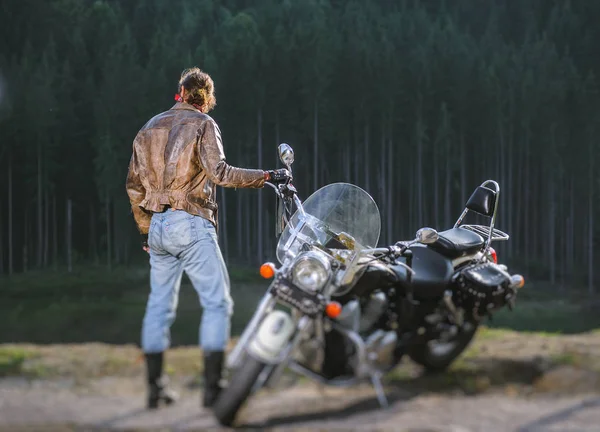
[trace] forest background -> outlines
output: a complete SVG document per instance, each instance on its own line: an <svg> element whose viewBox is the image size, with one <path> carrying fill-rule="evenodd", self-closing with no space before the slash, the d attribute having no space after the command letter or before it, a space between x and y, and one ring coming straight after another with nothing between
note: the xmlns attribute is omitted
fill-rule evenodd
<svg viewBox="0 0 600 432"><path fill-rule="evenodd" d="M130 211L124 184L134 136L150 117L171 107L181 69L198 65L214 77L218 105L211 114L221 127L228 162L236 166L271 169L279 165L275 146L285 141L296 149L295 182L303 198L324 185L339 180L354 183L370 192L382 211L381 245L412 238L418 227L451 228L473 189L488 178L498 181L501 187L498 227L511 235L510 241L495 246L501 260L533 281L537 293L556 299L576 295L589 305L600 274L593 272L600 258L594 250L599 241L598 202L600 171L600 101L598 94L600 56L600 2L581 0L373 0L369 1L313 0L144 0L4 0L0 5L0 292L0 309L9 324L0 331L0 340L121 340L126 325L136 334L147 291L147 263ZM274 198L269 191L219 189L220 241L235 284L255 283L255 271L245 270L275 256ZM551 326L558 312L554 309L531 315L527 325ZM197 305L194 310L177 325L197 328ZM554 329L581 328L561 321ZM98 320L114 324L95 331ZM569 316L583 316L580 309L569 309ZM548 321L540 325L539 313L548 313ZM237 319L242 323L249 314L242 310Z"/></svg>

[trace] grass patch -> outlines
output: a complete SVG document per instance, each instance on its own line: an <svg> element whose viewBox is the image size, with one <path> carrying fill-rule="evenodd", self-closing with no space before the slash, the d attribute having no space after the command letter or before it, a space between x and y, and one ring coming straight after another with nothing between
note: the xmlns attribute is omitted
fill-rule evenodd
<svg viewBox="0 0 600 432"><path fill-rule="evenodd" d="M540 299L532 298L518 298L514 310L503 309L494 314L492 319L485 324L490 328L508 328L516 331L543 332L554 334L569 334L580 333L600 328L600 314L588 305L589 298L570 297L547 299L545 294Z"/></svg>
<svg viewBox="0 0 600 432"><path fill-rule="evenodd" d="M18 375L21 374L23 364L28 357L29 357L29 353L22 349L16 348L0 347L0 376Z"/></svg>
<svg viewBox="0 0 600 432"><path fill-rule="evenodd" d="M514 333L514 331L508 329L500 328L492 328L485 326L481 326L477 332L476 336L477 340L493 340L500 339Z"/></svg>
<svg viewBox="0 0 600 432"><path fill-rule="evenodd" d="M40 378L52 376L52 369L46 365L39 362L40 356L35 350L28 349L16 346L0 346L0 377L11 376L19 376L31 378Z"/></svg>
<svg viewBox="0 0 600 432"><path fill-rule="evenodd" d="M149 291L149 265L135 267L119 267L107 272L106 267L80 267L69 273L62 271L31 272L0 279L2 298L0 310L4 322L0 328L0 343L30 342L39 344L97 342L117 344L139 344L142 319ZM504 310L498 312L479 333L478 340L492 340L502 336L505 329L520 331L570 334L600 328L600 315L590 305L590 298L577 291L553 292L529 283L520 294L514 311ZM229 271L232 285L232 296L235 303L231 334L239 334L249 320L268 285L259 275L257 268L231 267ZM201 311L197 295L188 278L183 276L176 321L172 327L171 338L173 346L197 345Z"/></svg>
<svg viewBox="0 0 600 432"><path fill-rule="evenodd" d="M595 353L589 353L577 352L565 350L564 352L556 353L550 356L550 361L553 366L571 366L579 368L587 368L593 370L597 369L598 360L594 354Z"/></svg>
<svg viewBox="0 0 600 432"><path fill-rule="evenodd" d="M94 343L67 345L34 345L8 344L0 346L0 377L11 376L17 376L29 378L46 378L65 377L72 378L79 382L84 382L90 379L107 376L115 376L126 377L144 375L145 369L143 354L139 348L133 345L114 345ZM202 354L200 348L195 347L177 347L169 350L166 355L166 373L175 376L199 376L202 371Z"/></svg>

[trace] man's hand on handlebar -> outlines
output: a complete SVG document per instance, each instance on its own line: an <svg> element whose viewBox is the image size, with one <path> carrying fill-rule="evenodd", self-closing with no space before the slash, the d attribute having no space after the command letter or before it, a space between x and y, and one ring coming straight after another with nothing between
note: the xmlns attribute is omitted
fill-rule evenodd
<svg viewBox="0 0 600 432"><path fill-rule="evenodd" d="M285 169L270 170L265 172L265 180L276 185L281 184L286 184L292 180L292 176L290 172L284 168Z"/></svg>

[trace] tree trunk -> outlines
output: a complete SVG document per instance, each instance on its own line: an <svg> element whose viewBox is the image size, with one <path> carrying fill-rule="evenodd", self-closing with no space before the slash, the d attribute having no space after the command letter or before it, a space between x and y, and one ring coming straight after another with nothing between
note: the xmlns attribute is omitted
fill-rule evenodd
<svg viewBox="0 0 600 432"><path fill-rule="evenodd" d="M351 182L351 159L350 155L351 149L347 147L344 147L342 151L343 151L343 155L344 177L344 181L349 182Z"/></svg>
<svg viewBox="0 0 600 432"><path fill-rule="evenodd" d="M263 220L264 209L263 200L263 191L259 189L258 194L257 225L258 225L257 236L257 257L260 263L264 258L263 231L264 227ZM262 167L263 154L262 143L262 108L259 108L257 114L257 134L258 156L258 168Z"/></svg>
<svg viewBox="0 0 600 432"><path fill-rule="evenodd" d="M384 205L382 215L384 218L388 211L389 202L386 201L386 185L387 171L386 156L387 152L386 145L386 132L385 130L386 126L385 119L382 115L381 132L381 142L379 155L380 155L379 163L380 171L378 177L379 181L378 188L378 201ZM389 234L386 225L382 225L382 234L380 237L381 240L385 239L389 239Z"/></svg>
<svg viewBox="0 0 600 432"><path fill-rule="evenodd" d="M416 187L417 213L417 224L420 228L423 224L423 184L424 180L423 175L423 143L422 141L423 135L422 131L424 126L423 122L421 109L422 99L420 94L419 97L416 125L416 134L417 160L415 174L415 182L412 184Z"/></svg>
<svg viewBox="0 0 600 432"><path fill-rule="evenodd" d="M439 190L439 157L436 155L434 155L433 179L434 185L433 203L434 207L434 217L433 217L436 230L440 228L439 201L440 201Z"/></svg>
<svg viewBox="0 0 600 432"><path fill-rule="evenodd" d="M8 175L8 272L9 276L12 276L14 270L13 251L13 202L12 198L13 194L12 187L12 158L9 158Z"/></svg>
<svg viewBox="0 0 600 432"><path fill-rule="evenodd" d="M313 190L317 190L319 182L319 139L318 135L319 123L319 111L318 100L315 98L314 105L313 133Z"/></svg>
<svg viewBox="0 0 600 432"><path fill-rule="evenodd" d="M277 147L280 143L280 127L279 112L276 113L275 130L275 139L276 145Z"/></svg>
<svg viewBox="0 0 600 432"><path fill-rule="evenodd" d="M466 157L465 140L464 133L461 126L460 137L460 172L461 206L465 206L466 202Z"/></svg>
<svg viewBox="0 0 600 432"><path fill-rule="evenodd" d="M245 242L245 246L244 250L246 255L245 258L247 262L251 260L252 251L251 224L251 212L250 199L249 195L245 194L244 196L246 215L247 215L244 219L244 223L245 227L244 232Z"/></svg>
<svg viewBox="0 0 600 432"><path fill-rule="evenodd" d="M107 258L107 267L110 272L112 265L112 252L111 225L110 202L110 197L107 189L105 195L105 207L106 229L106 238L107 246L106 244Z"/></svg>
<svg viewBox="0 0 600 432"><path fill-rule="evenodd" d="M29 240L29 210L27 205L25 209L24 222L24 235L22 251L23 271L25 274L28 270L29 264L28 260L29 258L28 246Z"/></svg>
<svg viewBox="0 0 600 432"><path fill-rule="evenodd" d="M502 104L498 101L499 108L498 113L497 124L499 140L499 152L498 156L499 162L499 170L498 179L501 189L501 197L504 197L503 191L506 185L506 153L505 148L506 144L502 108ZM508 223L507 219L508 213L508 205L503 201L502 205L499 206L499 212L498 219L501 220L502 226L508 227ZM502 253L507 253L508 246L503 244L501 248ZM509 235L513 234L509 231Z"/></svg>
<svg viewBox="0 0 600 432"><path fill-rule="evenodd" d="M574 180L572 175L571 177L570 184L570 188L569 199L570 199L568 224L567 229L567 237L568 241L567 246L567 264L568 262L567 272L572 283L575 282L574 277L574 265L575 261L574 254L574 225L575 215L574 208L575 210L574 197L575 192L574 185Z"/></svg>
<svg viewBox="0 0 600 432"><path fill-rule="evenodd" d="M243 209L242 194L238 191L236 191L236 245L237 253L236 257L239 259L244 256L243 251L243 233L244 235L243 227L243 223L244 219L243 214L244 214Z"/></svg>
<svg viewBox="0 0 600 432"><path fill-rule="evenodd" d="M121 264L121 250L122 238L120 228L116 214L118 211L118 198L112 204L112 208L110 212L111 224L112 229L111 238L113 245L114 253L114 257L113 262L117 265Z"/></svg>
<svg viewBox="0 0 600 432"><path fill-rule="evenodd" d="M548 227L549 233L548 231L549 248L548 248L550 268L550 278L552 286L556 283L556 255L555 251L556 247L556 239L555 232L556 234L555 223L555 195L554 191L555 187L555 182L551 178L549 188L549 202Z"/></svg>
<svg viewBox="0 0 600 432"><path fill-rule="evenodd" d="M67 268L69 273L72 272L72 203L71 199L67 199L67 207L66 211L67 215L67 224L66 229L67 237L66 235L67 251Z"/></svg>
<svg viewBox="0 0 600 432"><path fill-rule="evenodd" d="M38 142L37 151L37 213L37 248L36 252L37 258L37 266L39 269L42 265L43 239L43 215L42 208L43 210L42 173L42 153L41 142Z"/></svg>
<svg viewBox="0 0 600 432"><path fill-rule="evenodd" d="M531 171L530 160L528 152L529 144L529 140L527 140L525 159L526 158L525 168L524 193L524 202L523 211L524 215L523 222L523 231L521 235L523 244L525 263L526 267L528 267L530 260L530 256L532 256L532 248L530 223L531 195L531 191L532 187L531 182Z"/></svg>
<svg viewBox="0 0 600 432"><path fill-rule="evenodd" d="M513 188L513 135L511 130L509 137L508 147L507 168L508 172L507 183L507 190L512 192ZM515 206L510 202L506 202L505 206L507 210L507 224L509 233L513 233L513 224L515 213ZM509 241L507 245L507 253L508 257L511 257L514 248L513 243Z"/></svg>
<svg viewBox="0 0 600 432"><path fill-rule="evenodd" d="M379 157L378 165L379 167L377 191L378 189L378 195L376 201L383 205L383 213L387 212L387 206L385 203L386 192L385 191L385 186L387 175L386 152L386 145L385 122L382 117L382 119L380 140ZM385 226L382 226L382 234L385 233ZM381 238L388 238L382 235Z"/></svg>
<svg viewBox="0 0 600 432"><path fill-rule="evenodd" d="M3 229L4 227L1 212L0 215L0 276L4 274L4 242Z"/></svg>
<svg viewBox="0 0 600 432"><path fill-rule="evenodd" d="M364 131L364 160L363 162L365 170L365 181L364 186L367 192L370 190L370 172L369 167L370 161L369 154L371 150L369 147L369 124L365 122Z"/></svg>
<svg viewBox="0 0 600 432"><path fill-rule="evenodd" d="M47 186L45 191L44 206L44 234L43 257L43 267L47 267L49 259L49 207L48 190Z"/></svg>
<svg viewBox="0 0 600 432"><path fill-rule="evenodd" d="M594 244L594 207L593 209L594 201L594 162L592 141L590 138L589 151L589 159L590 163L589 170L589 178L588 185L589 183L588 196L588 224L589 222L588 231L588 290L589 294L594 294Z"/></svg>
<svg viewBox="0 0 600 432"><path fill-rule="evenodd" d="M452 223L451 206L451 191L450 187L452 175L451 170L451 161L452 155L450 143L449 139L446 144L446 156L444 190L444 229L449 229Z"/></svg>
<svg viewBox="0 0 600 432"><path fill-rule="evenodd" d="M97 263L97 242L96 215L94 207L94 203L91 199L89 202L89 218L90 216L89 222L90 226L89 227L89 239L90 237L89 246L89 251L90 255L95 263Z"/></svg>
<svg viewBox="0 0 600 432"><path fill-rule="evenodd" d="M53 215L52 219L53 221L53 265L56 271L58 267L58 222L57 218L56 199L56 195L54 193L52 203L53 211L52 209Z"/></svg>
<svg viewBox="0 0 600 432"><path fill-rule="evenodd" d="M355 122L354 135L354 144L352 156L352 161L354 168L354 178L352 182L360 186L360 168L363 163L361 163L361 158L359 136L358 122Z"/></svg>
<svg viewBox="0 0 600 432"><path fill-rule="evenodd" d="M532 210L532 221L533 221L530 238L531 240L531 249L532 256L539 256L544 245L540 245L538 241L540 235L543 235L542 228L543 230L543 224L537 221L541 221L540 212L544 210L540 208L539 201L533 201ZM540 178L542 178L543 174L542 169L537 172L533 169L531 175L532 173L533 182L532 197L536 198L540 196L541 192L540 184L541 184Z"/></svg>
<svg viewBox="0 0 600 432"><path fill-rule="evenodd" d="M514 243L514 250L519 258L522 256L521 245L522 240L520 229L520 220L523 215L523 204L521 200L522 196L523 174L523 170L522 153L521 149L523 145L522 137L518 145L518 149L514 157L515 158L514 163L516 167L515 180L516 188L510 190L511 194L510 199L511 203L514 203L514 209L520 209L514 216L514 225L511 233L516 240Z"/></svg>
<svg viewBox="0 0 600 432"><path fill-rule="evenodd" d="M415 189L418 189L417 184L419 179L415 177L417 177L417 169L411 165L407 169L408 178L412 180L408 182L409 186L409 190L408 209L416 208L416 194ZM408 226L410 231L412 232L421 227L415 228L419 221L414 220L418 217L418 212L416 216L414 211L410 211L408 215Z"/></svg>
<svg viewBox="0 0 600 432"><path fill-rule="evenodd" d="M394 175L395 173L393 169L393 140L390 131L390 135L388 142L387 178L387 182L386 186L387 196L386 202L387 206L387 221L388 243L390 244L394 242L394 211L393 213L395 199L394 192Z"/></svg>

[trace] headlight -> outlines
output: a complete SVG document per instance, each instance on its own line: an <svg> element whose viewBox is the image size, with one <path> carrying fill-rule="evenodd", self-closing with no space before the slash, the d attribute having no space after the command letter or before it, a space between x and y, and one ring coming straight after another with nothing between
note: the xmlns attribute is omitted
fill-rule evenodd
<svg viewBox="0 0 600 432"><path fill-rule="evenodd" d="M292 281L300 288L307 291L317 291L323 288L329 279L330 271L330 264L328 259L316 252L307 252L299 257L292 270Z"/></svg>

